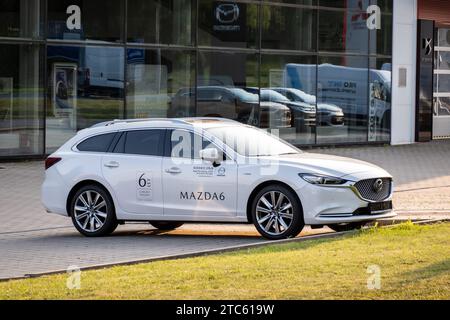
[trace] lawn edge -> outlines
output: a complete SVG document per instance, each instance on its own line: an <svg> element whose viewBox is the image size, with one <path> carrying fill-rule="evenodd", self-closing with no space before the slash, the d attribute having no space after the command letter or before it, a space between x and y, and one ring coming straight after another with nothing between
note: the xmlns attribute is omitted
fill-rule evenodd
<svg viewBox="0 0 450 320"><path fill-rule="evenodd" d="M331 232L288 239L272 241L274 240L269 240L257 243L230 246L217 249L211 249L194 252L171 255L166 255L155 257L120 261L111 263L90 265L78 268L82 271L98 270L118 266L128 266L151 262L177 260L189 258L199 257L232 252L237 252L245 250L269 246L270 245L280 245L290 243L294 243L322 239L331 239L345 236L346 235L354 233L356 231L347 231L343 232ZM4 278L0 278L0 283L4 282L37 278L53 275L63 274L67 273L67 269L59 269L40 273L28 274L18 277ZM411 221L413 224L420 225L427 225L450 222L450 219L446 218L444 219L429 219L425 220ZM407 222L407 220L398 220L394 219L390 220L380 221L379 226L381 228L392 228L400 224Z"/></svg>

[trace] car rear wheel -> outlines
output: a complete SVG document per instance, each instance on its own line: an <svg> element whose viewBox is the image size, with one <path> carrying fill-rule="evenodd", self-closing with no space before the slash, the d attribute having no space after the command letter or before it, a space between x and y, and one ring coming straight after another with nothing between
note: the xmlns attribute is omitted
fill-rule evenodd
<svg viewBox="0 0 450 320"><path fill-rule="evenodd" d="M176 229L183 225L183 223L179 222L165 222L153 221L149 223L154 227L160 230L167 231Z"/></svg>
<svg viewBox="0 0 450 320"><path fill-rule="evenodd" d="M112 199L105 190L95 185L89 185L83 187L77 191L72 199L70 207L70 214L75 228L83 235L91 237L108 235L116 229L118 224L115 214L115 210Z"/></svg>
<svg viewBox="0 0 450 320"><path fill-rule="evenodd" d="M255 196L252 205L252 218L255 226L259 233L264 237L271 240L277 240L295 237L300 233L304 226L302 209L298 199L294 193L286 187L279 185L272 185L264 188Z"/></svg>
<svg viewBox="0 0 450 320"><path fill-rule="evenodd" d="M337 232L351 231L352 230L360 229L365 226L367 222L351 222L353 223L348 223L338 224L328 225L329 228Z"/></svg>

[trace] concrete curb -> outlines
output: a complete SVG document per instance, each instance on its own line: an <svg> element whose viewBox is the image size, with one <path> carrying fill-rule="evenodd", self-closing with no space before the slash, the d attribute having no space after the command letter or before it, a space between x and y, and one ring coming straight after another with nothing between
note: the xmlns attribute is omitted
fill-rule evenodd
<svg viewBox="0 0 450 320"><path fill-rule="evenodd" d="M347 231L343 232L332 232L289 239L272 241L271 240L250 244L231 246L218 249L213 249L181 254L162 256L125 261L120 261L112 263L102 264L97 264L80 268L81 271L96 270L116 266L123 266L167 260L174 260L218 254L222 253L235 252L272 245L277 245L289 243L320 239L328 239L340 237L355 232L353 231ZM17 280L35 278L49 275L62 274L67 273L67 270L55 270L41 273L29 274L20 277L0 278L0 282L4 282L13 280ZM450 218L446 219L431 219L412 221L415 224L422 225L437 224L435 223L449 222ZM379 221L379 225L384 228L389 228L408 220L395 220Z"/></svg>

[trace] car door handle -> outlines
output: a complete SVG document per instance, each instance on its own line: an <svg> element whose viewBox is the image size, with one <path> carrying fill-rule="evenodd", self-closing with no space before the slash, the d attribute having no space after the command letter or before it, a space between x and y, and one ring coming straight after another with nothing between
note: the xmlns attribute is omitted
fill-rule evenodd
<svg viewBox="0 0 450 320"><path fill-rule="evenodd" d="M176 167L173 167L169 169L164 170L166 171L166 173L174 174L178 174L181 173L181 169Z"/></svg>
<svg viewBox="0 0 450 320"><path fill-rule="evenodd" d="M119 167L120 164L118 162L114 161L110 161L110 162L104 164L105 167L111 168L115 168Z"/></svg>

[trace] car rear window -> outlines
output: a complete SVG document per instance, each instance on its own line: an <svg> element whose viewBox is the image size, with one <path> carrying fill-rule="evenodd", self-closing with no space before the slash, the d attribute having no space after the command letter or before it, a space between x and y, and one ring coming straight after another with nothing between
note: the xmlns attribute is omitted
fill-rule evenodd
<svg viewBox="0 0 450 320"><path fill-rule="evenodd" d="M101 134L87 139L83 141L77 145L77 149L80 151L89 152L106 152L108 149L116 133L109 133L107 134Z"/></svg>
<svg viewBox="0 0 450 320"><path fill-rule="evenodd" d="M124 132L114 148L114 153L120 153L141 155L158 156L163 156L163 147L164 129L154 129L150 130L144 130L132 131Z"/></svg>

